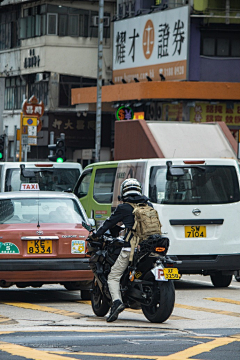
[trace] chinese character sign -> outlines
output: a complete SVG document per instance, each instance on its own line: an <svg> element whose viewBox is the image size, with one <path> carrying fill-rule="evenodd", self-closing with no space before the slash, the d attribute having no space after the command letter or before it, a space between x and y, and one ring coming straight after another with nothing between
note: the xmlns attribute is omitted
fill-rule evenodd
<svg viewBox="0 0 240 360"><path fill-rule="evenodd" d="M114 83L121 83L124 78L127 82L133 82L135 77L140 81L146 81L146 76L150 76L154 80L160 80L160 74L164 75L167 80L186 80L186 74L187 55L188 41L188 33L189 11L188 6L184 6L178 8L118 21L114 23L113 69L113 79Z"/></svg>
<svg viewBox="0 0 240 360"><path fill-rule="evenodd" d="M223 121L229 126L240 126L240 103L234 103L232 107L228 107L226 103L213 104L207 103L196 103L194 107L191 108L190 113L190 121L199 123L204 122L219 122Z"/></svg>

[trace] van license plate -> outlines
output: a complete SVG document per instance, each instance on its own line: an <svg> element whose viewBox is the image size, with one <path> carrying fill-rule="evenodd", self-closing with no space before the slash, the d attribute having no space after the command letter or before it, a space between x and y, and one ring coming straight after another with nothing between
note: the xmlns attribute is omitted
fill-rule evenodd
<svg viewBox="0 0 240 360"><path fill-rule="evenodd" d="M52 240L35 240L31 241L28 241L27 244L27 250L28 254L51 254L52 252Z"/></svg>
<svg viewBox="0 0 240 360"><path fill-rule="evenodd" d="M180 276L178 272L178 269L176 268L164 268L164 275L166 279L175 279L175 280L180 278Z"/></svg>
<svg viewBox="0 0 240 360"><path fill-rule="evenodd" d="M206 237L206 226L185 226L185 238L202 238Z"/></svg>

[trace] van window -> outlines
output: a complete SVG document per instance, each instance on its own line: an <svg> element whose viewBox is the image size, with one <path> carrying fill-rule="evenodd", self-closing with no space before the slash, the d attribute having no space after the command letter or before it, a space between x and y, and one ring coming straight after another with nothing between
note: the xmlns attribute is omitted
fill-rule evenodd
<svg viewBox="0 0 240 360"><path fill-rule="evenodd" d="M20 172L20 168L7 169L6 173L5 186L5 192L12 191L19 191L21 187L21 183L38 183L40 190L53 191L62 191L70 189L68 188L73 188L77 180L80 175L79 169L63 168L54 168L49 169L42 169L38 168L37 170L41 172L36 172L36 176L32 178L28 178L21 176ZM32 171L36 171L36 168L27 168L27 170Z"/></svg>
<svg viewBox="0 0 240 360"><path fill-rule="evenodd" d="M109 168L107 169L100 169L96 170L94 185L93 194L94 199L99 203L104 203L104 204L108 203L112 203L113 194L114 182L117 168Z"/></svg>
<svg viewBox="0 0 240 360"><path fill-rule="evenodd" d="M88 193L89 188L91 179L92 171L93 170L90 170L83 173L80 179L80 182L78 187L74 193L80 198L86 196Z"/></svg>
<svg viewBox="0 0 240 360"><path fill-rule="evenodd" d="M176 176L167 175L167 167L155 166L150 169L149 190L149 198L153 203L172 204L220 204L236 202L240 200L240 196L239 185L235 167L231 166L184 166L184 175Z"/></svg>

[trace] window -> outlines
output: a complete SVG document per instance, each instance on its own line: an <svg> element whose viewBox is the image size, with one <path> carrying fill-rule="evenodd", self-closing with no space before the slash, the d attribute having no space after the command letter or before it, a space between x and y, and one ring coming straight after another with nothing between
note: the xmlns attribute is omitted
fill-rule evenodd
<svg viewBox="0 0 240 360"><path fill-rule="evenodd" d="M9 192L10 191L19 191L21 187L21 183L38 183L40 190L53 191L64 191L69 189L70 187L72 190L80 174L79 169L62 168L64 169L56 168L52 168L51 171L46 171L46 169L42 169L41 174L37 172L34 178L28 178L20 176L20 168L16 169L10 168L12 169L7 169L6 173L5 186L5 191ZM28 170L31 171L37 170L29 168Z"/></svg>
<svg viewBox="0 0 240 360"><path fill-rule="evenodd" d="M80 198L81 198L87 195L88 193L89 188L91 179L92 171L93 170L89 170L81 176L79 185L75 193Z"/></svg>
<svg viewBox="0 0 240 360"><path fill-rule="evenodd" d="M97 85L97 81L96 79L80 77L79 77L60 75L59 92L59 107L73 107L73 105L71 105L71 89L76 88L84 87L95 86Z"/></svg>
<svg viewBox="0 0 240 360"><path fill-rule="evenodd" d="M57 16L59 15L55 14L48 13L47 16L47 35L57 35Z"/></svg>
<svg viewBox="0 0 240 360"><path fill-rule="evenodd" d="M219 38L221 39L217 39L217 56L221 56L225 57L229 56L229 46L230 40L228 39L223 39Z"/></svg>
<svg viewBox="0 0 240 360"><path fill-rule="evenodd" d="M20 20L20 35L19 33L20 40L37 36L48 35L68 36L77 37L79 36L84 37L98 37L98 27L92 25L92 16L98 16L98 11L94 11L55 5L46 4L38 6L23 8L23 16ZM110 38L110 24L109 26L110 13L104 13L104 16L107 21L104 23L103 36L105 38ZM7 38L5 34L7 30L5 25L4 29L1 29L0 38L4 39L4 42L10 41L11 37Z"/></svg>
<svg viewBox="0 0 240 360"><path fill-rule="evenodd" d="M109 204L112 202L113 192L114 183L116 171L116 168L110 168L108 169L100 169L96 170L95 178L94 182L93 197L98 203Z"/></svg>
<svg viewBox="0 0 240 360"><path fill-rule="evenodd" d="M18 37L18 23L20 16L20 8L17 7L14 11L10 11L7 13L0 13L0 50L8 49L18 47L20 44Z"/></svg>
<svg viewBox="0 0 240 360"><path fill-rule="evenodd" d="M6 78L5 83L4 107L5 110L20 109L21 109L23 100L25 99L26 95L26 83L24 79L19 77L12 77L10 78Z"/></svg>
<svg viewBox="0 0 240 360"><path fill-rule="evenodd" d="M230 28L223 29L212 28L207 30L203 29L201 31L201 55L207 56L224 57L240 57L240 33L239 28L233 27L229 29Z"/></svg>
<svg viewBox="0 0 240 360"><path fill-rule="evenodd" d="M67 15L60 14L59 17L59 28L58 30L59 36L66 36L67 34Z"/></svg>
<svg viewBox="0 0 240 360"><path fill-rule="evenodd" d="M214 56L215 54L215 39L213 38L205 38L207 39L203 39L203 51L204 55L209 56Z"/></svg>
<svg viewBox="0 0 240 360"><path fill-rule="evenodd" d="M77 15L69 15L69 19L68 26L69 26L68 33L69 36L79 36L79 16Z"/></svg>
<svg viewBox="0 0 240 360"><path fill-rule="evenodd" d="M150 169L149 194L150 199L153 203L174 204L218 204L231 203L240 201L240 195L237 175L234 167L230 166L200 166L184 167L184 175L176 176L167 175L167 171L166 167L155 166Z"/></svg>
<svg viewBox="0 0 240 360"><path fill-rule="evenodd" d="M17 224L21 223L23 224L32 223L38 221L44 223L72 223L70 224L86 222L86 218L81 209L78 205L74 200L65 198L61 199L45 198L26 198L28 199L20 198L16 198L14 199L0 200L0 224Z"/></svg>

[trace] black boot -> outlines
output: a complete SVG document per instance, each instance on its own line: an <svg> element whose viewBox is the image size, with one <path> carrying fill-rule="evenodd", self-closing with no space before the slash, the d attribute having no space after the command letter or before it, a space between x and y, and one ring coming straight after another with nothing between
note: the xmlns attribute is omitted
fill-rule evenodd
<svg viewBox="0 0 240 360"><path fill-rule="evenodd" d="M117 320L118 316L118 314L122 312L125 308L125 307L121 300L115 300L113 303L112 307L111 305L110 314L108 318L107 317L107 322L112 322L116 320Z"/></svg>

